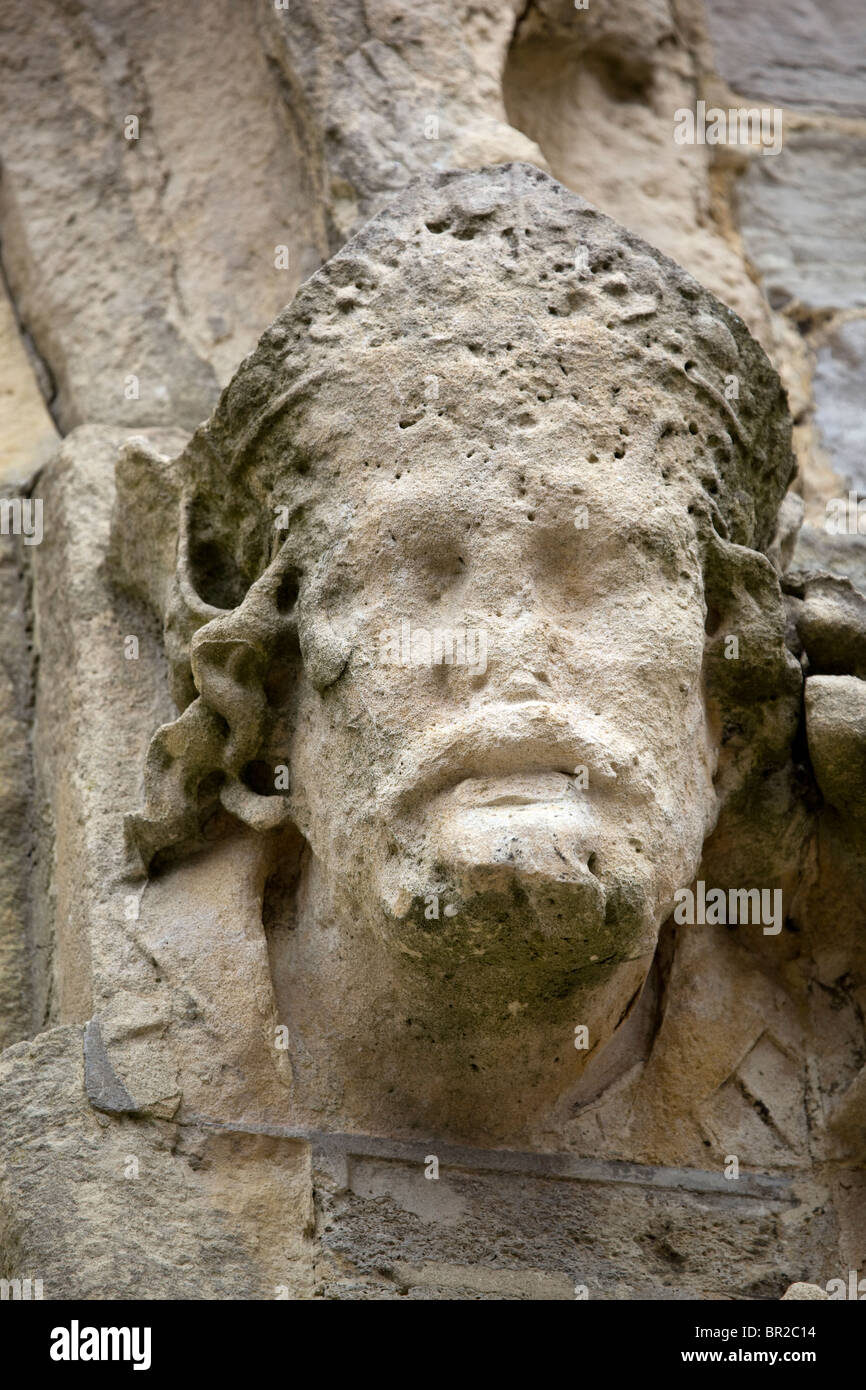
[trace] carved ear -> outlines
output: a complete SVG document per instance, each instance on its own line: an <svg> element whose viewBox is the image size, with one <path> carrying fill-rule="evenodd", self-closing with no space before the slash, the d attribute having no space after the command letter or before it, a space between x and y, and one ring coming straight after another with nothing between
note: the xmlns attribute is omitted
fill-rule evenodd
<svg viewBox="0 0 866 1390"><path fill-rule="evenodd" d="M811 762L819 788L826 801L862 831L866 823L866 597L846 578L816 571L786 576L788 600L807 665L805 692L806 731Z"/></svg>
<svg viewBox="0 0 866 1390"><path fill-rule="evenodd" d="M190 643L196 631L235 603L216 604L208 601L213 591L227 593L239 603L233 587L234 567L218 554L206 527L193 531L192 502L187 498L183 454L172 459L156 451L143 436L128 440L121 449L115 467L116 497L112 520L110 561L121 586L146 603L163 623L171 695L178 709L184 711L197 695L190 668Z"/></svg>
<svg viewBox="0 0 866 1390"><path fill-rule="evenodd" d="M143 813L129 822L129 829L146 867L158 851L193 847L207 837L206 822L213 820L215 798L231 816L261 833L273 833L291 825L290 786L275 772L270 741L285 701L284 683L299 670L299 652L294 664L286 660L292 650L297 651L296 582L290 562L280 552L234 610L204 606L193 590L188 614L197 627L185 647L181 664L191 673L192 697L178 719L156 731L148 752L145 780L146 801ZM180 572L172 599L178 601L187 582Z"/></svg>
<svg viewBox="0 0 866 1390"><path fill-rule="evenodd" d="M706 624L705 671L708 690L718 701L723 715L730 710L736 723L763 702L788 695L798 708L802 679L799 665L786 643L786 617L778 575L768 558L758 551L735 544L712 532L704 540L705 601L707 609Z"/></svg>
<svg viewBox="0 0 866 1390"><path fill-rule="evenodd" d="M718 724L719 756L714 782L720 808L717 826L705 845L701 873L716 883L754 883L755 877L787 886L798 862L808 821L792 760L800 728L802 701L802 670L787 641L785 612L778 576L769 559L760 552L731 543L711 531L705 537L704 566L707 613L704 676L708 707Z"/></svg>

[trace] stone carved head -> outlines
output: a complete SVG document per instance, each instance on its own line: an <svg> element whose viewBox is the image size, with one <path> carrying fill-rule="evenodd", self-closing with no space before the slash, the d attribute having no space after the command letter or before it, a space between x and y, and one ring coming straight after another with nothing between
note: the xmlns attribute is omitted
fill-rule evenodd
<svg viewBox="0 0 866 1390"><path fill-rule="evenodd" d="M756 765L776 755L795 721L800 669L786 653L778 583L765 553L791 472L790 425L778 378L742 323L684 271L534 168L518 165L440 176L405 192L306 283L241 366L211 419L173 464L131 446L119 466L118 529L127 572L161 612L178 718L155 733L147 759L146 806L129 828L152 873L242 822L260 832L268 869L263 910L278 1001L301 1042L293 1061L302 1094L376 1092L365 1123L435 1123L463 1132L504 1133L563 1093L616 1030L638 998L675 891L695 877L705 839ZM147 533L157 494L176 503L177 524ZM577 1026L588 1028L589 1050L574 1048Z"/></svg>

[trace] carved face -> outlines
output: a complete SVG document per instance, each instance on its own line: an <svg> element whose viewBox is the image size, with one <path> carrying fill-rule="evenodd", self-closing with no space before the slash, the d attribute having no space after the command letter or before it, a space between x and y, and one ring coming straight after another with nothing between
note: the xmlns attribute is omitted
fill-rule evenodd
<svg viewBox="0 0 866 1390"><path fill-rule="evenodd" d="M209 424L193 438L178 470L190 514L166 621L166 646L182 716L153 737L146 776L147 806L135 829L143 856L197 839L214 799L259 832L275 864L265 894L276 1002L291 1034L296 1103L334 1124L414 1125L513 1137L531 1111L542 1115L616 1029L642 988L673 892L693 878L716 811L716 743L704 705L704 670L759 697L780 667L783 631L776 584L751 546L766 544L791 470L790 427L778 380L743 326L684 273L534 169L512 166L469 175L444 174L403 194L305 285L237 373ZM736 673L717 651L737 606L739 624L771 608L779 620L748 642ZM707 564L708 605L701 566L716 543L732 553L737 580ZM291 767L291 793L274 796L273 763ZM284 508L288 530L278 551L268 510ZM131 539L145 584L151 569L148 548ZM298 834L272 834L292 820L309 848L297 864ZM721 392L735 371L736 409ZM229 554L239 582L225 583ZM583 1026L588 1048L571 1046Z"/></svg>
<svg viewBox="0 0 866 1390"><path fill-rule="evenodd" d="M686 507L677 509L640 441L609 462L583 457L573 430L560 423L537 431L509 456L466 447L456 459L426 447L414 462L389 456L385 437L363 441L374 464L345 484L346 530L300 583L299 628L306 678L297 710L291 756L294 818L311 847L312 900L318 900L317 967L343 1002L351 996L374 1011L384 1040L388 1016L414 1019L443 1050L459 1035L464 1067L509 1036L535 1037L581 1061L572 1044L575 1025L588 1025L590 1050L606 1040L643 983L672 892L694 875L715 802L701 679L705 634L699 553ZM306 976L301 940L285 977ZM308 1005L296 995L292 1017L302 1018ZM349 920L350 931L330 932L325 924Z"/></svg>

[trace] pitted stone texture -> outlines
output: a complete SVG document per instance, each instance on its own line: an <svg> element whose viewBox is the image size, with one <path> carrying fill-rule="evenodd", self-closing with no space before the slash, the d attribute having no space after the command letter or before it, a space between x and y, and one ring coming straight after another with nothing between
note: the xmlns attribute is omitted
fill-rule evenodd
<svg viewBox="0 0 866 1390"><path fill-rule="evenodd" d="M126 533L125 567L155 606L172 603L172 632L187 630L187 646L171 644L178 663L189 663L189 636L229 602L214 592L211 571L197 559L195 531L200 529L240 595L263 573L272 540L267 518L247 504L240 529L217 516L207 499L215 453L241 477L255 464L257 490L272 487L284 466L284 443L300 459L304 447L286 426L306 401L307 382L323 382L322 401L338 400L331 430L343 437L348 419L370 415L345 370L361 352L369 363L366 393L387 440L404 452L441 431L468 430L485 454L506 446L515 432L530 439L550 413L593 416L583 385L604 372L581 353L583 347L629 369L649 392L671 391L679 405L657 415L657 434L677 434L678 416L701 410L723 433L709 432L705 477L733 539L765 546L774 527L780 485L792 472L783 400L767 363L734 314L723 310L679 269L538 172L516 166L475 176L446 176L398 201L310 282L241 369L211 422L173 467L130 452L121 467L117 529ZM150 562L153 545L178 521L170 499L132 527L126 519L142 509L134 494L172 473L172 495L183 490L179 592L169 600L169 582ZM469 401L461 396L465 374L451 369L455 347L485 393L487 412L481 424L470 420ZM738 471L754 440L760 462L747 487L756 500L743 507L747 490ZM323 689L336 679L345 661L338 644L316 678ZM618 459L634 448L623 425L616 440L602 442ZM742 372L743 403L725 396L729 370ZM281 618L256 599L259 623L280 625ZM538 344L537 356L515 356L530 333ZM551 354L557 350L573 354L568 368ZM180 671L174 682L190 694ZM687 452L705 452L699 440ZM304 650L310 660L321 643Z"/></svg>
<svg viewBox="0 0 866 1390"><path fill-rule="evenodd" d="M29 918L26 597L10 549L2 587L15 635L5 640L1 959L9 1039L57 1020L73 1021L3 1055L1 1208L12 1275L46 1276L48 1296L275 1297L572 1297L575 1257L604 1297L776 1296L786 1281L862 1266L863 1189L844 1163L863 1163L865 979L860 698L815 700L858 659L847 606L807 598L797 653L839 676L810 675L806 694L823 807L798 728L801 671L786 656L777 578L764 558L791 466L779 387L740 323L663 258L527 169L504 169L406 194L312 281L264 337L197 441L82 430L44 474L47 534L36 570L38 838ZM293 0L288 11L193 4L176 11L113 1L56 18L6 7L3 53L18 132L0 136L3 253L42 388L64 428L79 418L196 423L259 330L322 258L419 172L547 155L561 176L687 265L770 343L784 343L744 268L726 205L725 167L669 141L673 110L697 97L692 52L663 4L422 5ZM400 876L403 830L381 771L408 720L433 728L445 681L427 708L387 673L365 684L378 574L390 575L383 622L434 601L443 622L487 621L495 633L489 672L437 671L469 703L485 678L503 699L461 726L459 747L433 739L407 767L429 778L491 770L506 781L443 842L460 855L479 849L502 799L531 819L537 764L569 812L574 728L524 720L525 705L565 690L586 728L616 709L619 733L644 750L686 691L708 690L715 725L704 749L695 707L643 784L668 792L674 769L694 774L627 851L613 824L642 813L620 742L582 745L613 806L597 875L646 851L677 884L689 878L715 808L709 785L717 732L723 737L714 791L723 809L699 872L713 882L782 884L786 917L783 935L663 927L650 977L635 1003L655 939L623 914L592 928L624 970L625 990L581 956L582 992L568 995L545 953L561 942L549 894L533 885L510 938L485 914L431 923L410 890L434 887L416 824L413 874ZM275 1122L296 1119L442 1137L475 1126L492 1143L519 1132L531 1148L712 1168L712 1187L586 1181L571 1198L543 1166L503 1177L488 1154L438 1186L415 1165L362 1152L346 1178L322 1181L319 1284L310 1279L308 1157L302 1141ZM729 1149L748 1166L794 1177L803 1206L749 1203L719 1177ZM574 565L572 469L602 533L594 564ZM132 829L154 872L146 887L122 834L122 813L141 805L142 750L159 721L147 778L151 801ZM794 263L811 236L809 169L794 199ZM593 1055L575 1087L574 1023L593 1008ZM351 956L377 912L366 869L389 864L385 913ZM607 606L595 635L569 626L602 592ZM813 1162L832 1165L833 1205L807 1179ZM563 622L555 582L572 570L579 581ZM520 17L506 80L510 129L499 90L504 52ZM758 159L746 187L789 178ZM533 1027L520 1035L526 988L537 993ZM807 411L800 353L791 408ZM358 867L348 891L330 892L344 864ZM680 598L693 638L675 648ZM143 123L139 143L122 141L131 110ZM274 796L273 770L287 763L293 783ZM742 640L737 663L721 654L727 631ZM291 1052L275 1047L276 1020L287 1020ZM143 1163L143 1188L123 1172L131 1154ZM141 362L139 402L122 389ZM706 552L700 570L686 501ZM108 540L116 455L119 504Z"/></svg>
<svg viewBox="0 0 866 1390"><path fill-rule="evenodd" d="M774 332L761 290L748 275L733 225L725 213L714 174L714 152L706 146L680 146L673 140L675 111L694 107L699 96L693 42L686 27L663 0L611 0L576 10L571 0L534 0L521 15L502 79L510 122L538 143L552 171L563 183L676 260L741 316L769 352Z"/></svg>
<svg viewBox="0 0 866 1390"><path fill-rule="evenodd" d="M679 268L535 168L513 165L437 176L404 192L310 280L240 369L214 415L174 465L131 447L120 465L115 547L129 584L163 616L179 719L157 730L147 757L145 808L129 825L145 864L161 875L178 853L203 849L230 816L260 835L272 975L280 1017L292 1018L295 1100L304 1116L412 1130L435 1123L491 1139L522 1131L583 1069L571 1032L585 1015L598 1053L637 998L672 891L694 873L706 831L754 756L784 758L799 703L800 669L787 654L776 573L764 556L791 471L790 424L778 379L741 321ZM390 669L382 635L406 621L482 625L491 642L489 667L428 674ZM320 1024L335 989L359 1020L348 1057L336 1066ZM705 662L736 730L717 767L699 678ZM587 807L566 779L584 757L609 809ZM326 963L313 923L321 912L346 949ZM725 622L743 631L743 660L735 669L721 657ZM147 561L176 533L178 567L161 577ZM466 914L428 928L431 892ZM558 589L592 569L598 602ZM431 1038L438 1049L437 1077L417 1088ZM145 496L163 501L131 527ZM435 545L434 577L423 554L425 537ZM505 826L501 806L525 807Z"/></svg>

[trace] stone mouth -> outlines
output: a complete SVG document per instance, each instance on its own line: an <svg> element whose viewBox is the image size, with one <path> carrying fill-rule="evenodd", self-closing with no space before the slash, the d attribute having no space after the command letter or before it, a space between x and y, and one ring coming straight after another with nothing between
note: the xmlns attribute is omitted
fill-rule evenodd
<svg viewBox="0 0 866 1390"><path fill-rule="evenodd" d="M487 786L492 797L521 797L523 804L581 796L576 781L580 769L585 772L587 784L593 793L627 783L634 784L635 750L594 718L582 718L576 710L562 706L524 703L486 706L465 722L437 728L412 748L412 771L397 778L392 791L392 808L399 813L420 797L439 797L464 787L466 796L483 797Z"/></svg>
<svg viewBox="0 0 866 1390"><path fill-rule="evenodd" d="M517 808L574 800L581 794L573 775L547 769L531 770L497 776L484 775L465 778L450 791L443 794L452 807L496 809Z"/></svg>

